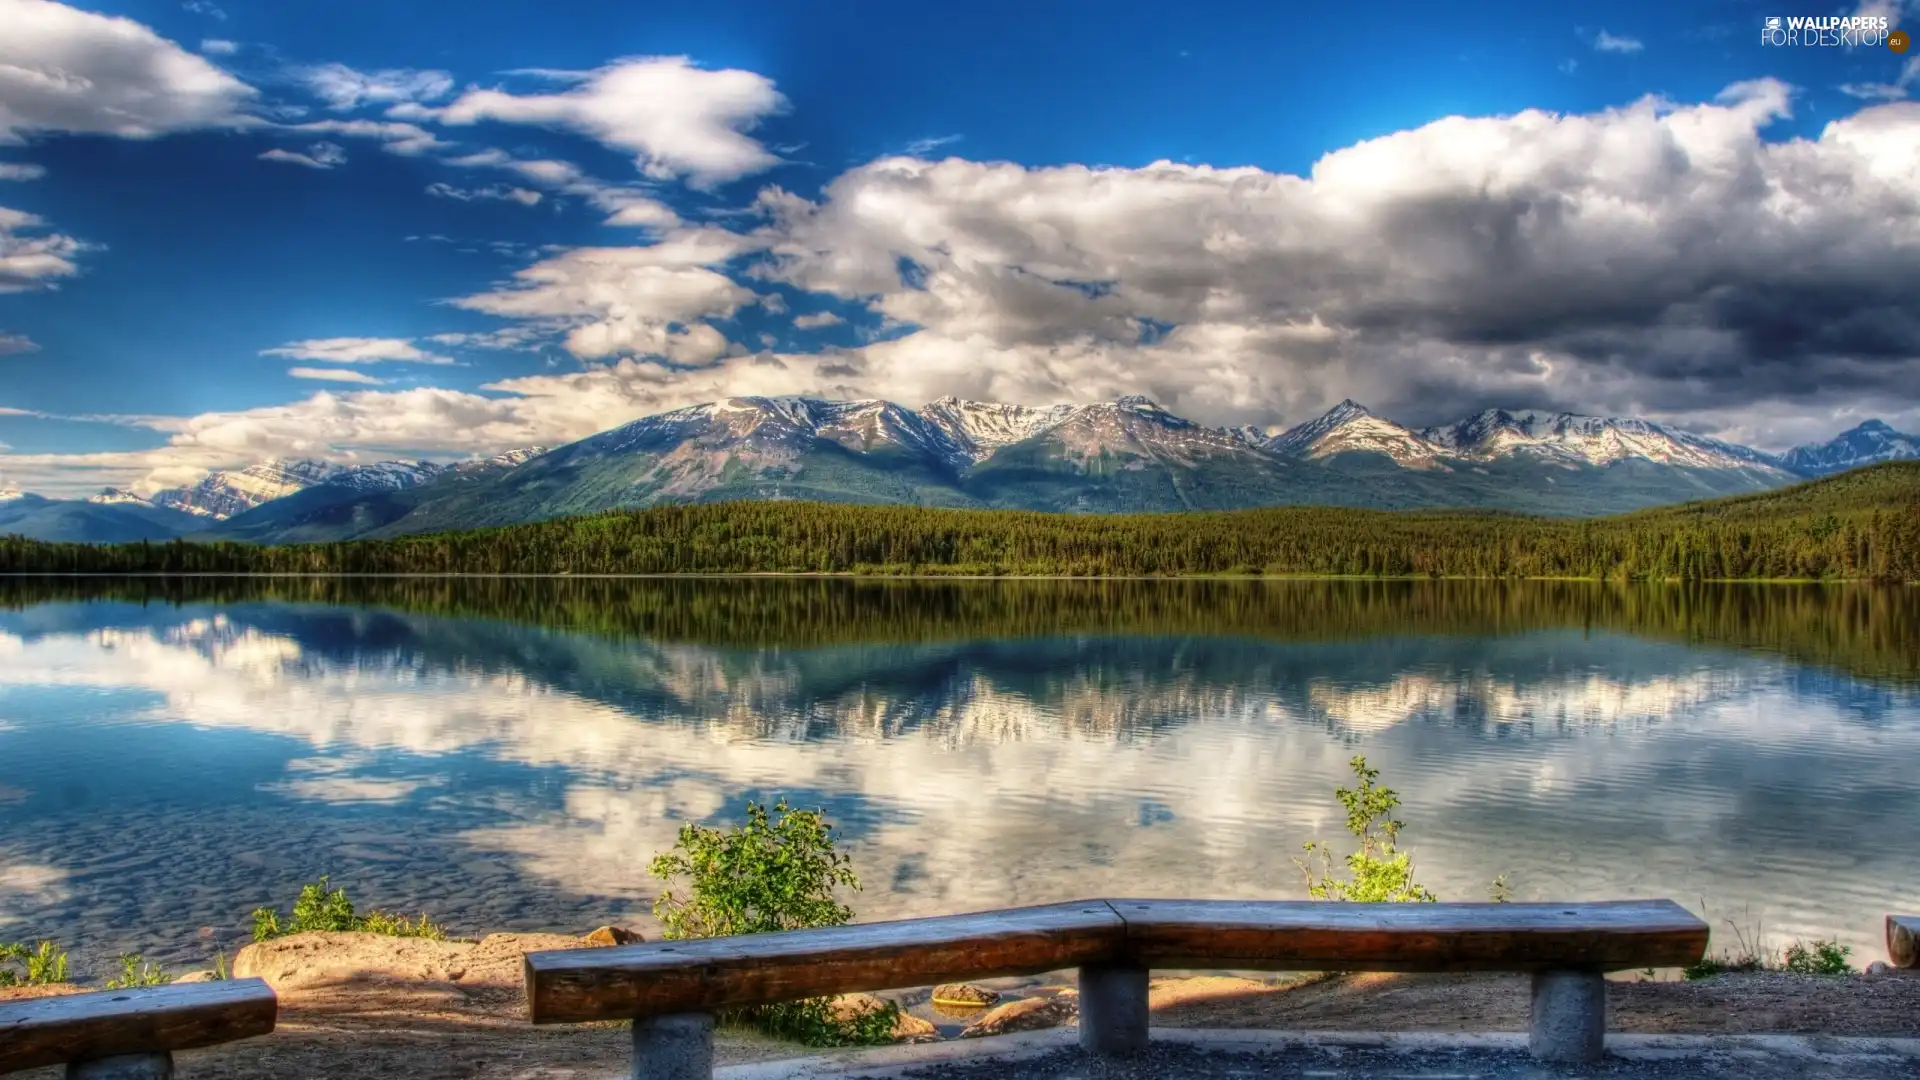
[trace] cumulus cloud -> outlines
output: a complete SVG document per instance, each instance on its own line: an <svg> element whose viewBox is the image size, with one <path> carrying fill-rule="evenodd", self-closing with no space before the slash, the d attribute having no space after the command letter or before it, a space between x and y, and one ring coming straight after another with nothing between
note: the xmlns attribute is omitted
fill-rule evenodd
<svg viewBox="0 0 1920 1080"><path fill-rule="evenodd" d="M830 311L799 315L793 321L793 325L799 329L814 329L843 324L845 320L840 316Z"/></svg>
<svg viewBox="0 0 1920 1080"><path fill-rule="evenodd" d="M718 228L695 228L669 234L658 243L639 247L574 249L546 258L516 273L512 281L499 288L453 301L457 306L492 315L565 327L565 347L579 357L595 359L634 353L666 357L680 364L705 364L726 355L730 343L708 320L727 318L758 297L719 268L756 247L750 239Z"/></svg>
<svg viewBox="0 0 1920 1080"><path fill-rule="evenodd" d="M148 138L175 131L249 123L240 111L256 94L253 89L203 58L185 50L131 19L88 12L47 0L0 0L0 78L0 144L19 142L32 132L67 132Z"/></svg>
<svg viewBox="0 0 1920 1080"><path fill-rule="evenodd" d="M296 366L288 369L286 374L296 379L367 385L383 385L385 381L362 372L348 369L302 367Z"/></svg>
<svg viewBox="0 0 1920 1080"><path fill-rule="evenodd" d="M0 181L30 181L42 178L46 175L46 169L40 165L28 163L0 162Z"/></svg>
<svg viewBox="0 0 1920 1080"><path fill-rule="evenodd" d="M291 359L340 364L370 364L393 362L439 365L454 364L451 358L421 350L408 339L396 338L343 337L335 338L302 340L263 350L260 355Z"/></svg>
<svg viewBox="0 0 1920 1080"><path fill-rule="evenodd" d="M336 111L347 111L364 106L395 105L434 101L446 96L453 90L454 80L448 72L436 70L396 69L362 72L340 63L329 63L297 69L294 74L312 93Z"/></svg>
<svg viewBox="0 0 1920 1080"><path fill-rule="evenodd" d="M464 189L442 182L428 184L424 191L431 196L466 202L475 201L510 201L533 207L543 201L541 193L526 188L504 185L494 185L473 189Z"/></svg>
<svg viewBox="0 0 1920 1080"><path fill-rule="evenodd" d="M87 246L75 238L50 230L44 218L0 205L0 294L25 292L55 287L59 280L73 276L79 272L75 259Z"/></svg>
<svg viewBox="0 0 1920 1080"><path fill-rule="evenodd" d="M328 170L346 162L347 158L343 148L336 144L323 141L311 145L304 153L275 148L266 151L257 156L262 160L278 161L320 170Z"/></svg>
<svg viewBox="0 0 1920 1080"><path fill-rule="evenodd" d="M576 165L562 160L520 158L498 149L486 149L445 159L446 163L460 168L491 169L509 172L528 183L551 192L579 197L609 215L605 221L607 225L652 230L672 229L681 223L678 214L643 187L603 182L589 176Z"/></svg>
<svg viewBox="0 0 1920 1080"><path fill-rule="evenodd" d="M0 331L0 356L7 356L33 353L40 351L40 346L25 335Z"/></svg>
<svg viewBox="0 0 1920 1080"><path fill-rule="evenodd" d="M201 41L199 47L200 51L208 55L223 56L232 55L239 52L239 43L226 39L208 38Z"/></svg>
<svg viewBox="0 0 1920 1080"><path fill-rule="evenodd" d="M1593 40L1593 46L1596 51L1624 54L1632 54L1642 52L1645 44L1641 41L1628 36L1612 34L1602 28Z"/></svg>
<svg viewBox="0 0 1920 1080"><path fill-rule="evenodd" d="M634 154L637 168L652 179L686 178L696 186L707 186L759 172L778 164L778 158L745 132L786 108L786 101L766 77L746 70L702 70L685 57L654 57L621 61L588 73L547 73L572 83L559 92L519 94L493 89L470 90L437 112L438 119L449 125L471 125L485 121L553 127L579 132L615 149Z"/></svg>

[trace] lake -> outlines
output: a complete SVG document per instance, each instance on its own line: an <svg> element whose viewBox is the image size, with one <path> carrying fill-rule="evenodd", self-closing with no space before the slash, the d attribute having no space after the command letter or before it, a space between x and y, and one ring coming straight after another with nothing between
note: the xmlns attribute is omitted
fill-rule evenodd
<svg viewBox="0 0 1920 1080"><path fill-rule="evenodd" d="M1360 754L1397 790L1418 877L1444 899L1482 900L1498 874L1521 900L1665 897L1774 943L1831 936L1878 960L1883 914L1920 908L1911 842L1920 826L1920 588L1433 582L862 582L820 579L322 579L0 580L0 939L54 938L74 948L76 972L102 975L123 950L185 968L244 942L252 907L288 903L302 883L327 873L360 904L427 912L459 931L588 929L611 920L651 927L649 862L686 822L733 822L749 798L823 807L840 829L866 888L851 899L861 919L930 914L1103 895L1302 897L1294 859L1307 839L1347 840L1334 792Z"/></svg>

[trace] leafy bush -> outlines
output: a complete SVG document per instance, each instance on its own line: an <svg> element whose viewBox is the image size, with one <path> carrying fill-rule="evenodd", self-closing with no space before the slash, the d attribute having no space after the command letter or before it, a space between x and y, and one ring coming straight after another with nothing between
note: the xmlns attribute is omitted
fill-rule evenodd
<svg viewBox="0 0 1920 1080"><path fill-rule="evenodd" d="M323 875L317 882L305 884L293 905L290 919L283 923L277 910L262 906L253 912L253 940L257 942L291 934L315 931L358 931L392 936L443 940L446 936L444 927L433 923L423 914L411 921L405 916L377 910L359 915L344 889L327 890L329 879Z"/></svg>
<svg viewBox="0 0 1920 1080"><path fill-rule="evenodd" d="M0 986L33 985L47 985L66 982L68 978L68 955L51 940L40 940L33 948L17 943L0 943ZM18 964L20 971L9 970L7 964Z"/></svg>
<svg viewBox="0 0 1920 1080"><path fill-rule="evenodd" d="M1850 974L1853 970L1848 961L1850 948L1832 940L1816 940L1810 944L1796 941L1785 950L1783 970L1797 974L1826 975Z"/></svg>
<svg viewBox="0 0 1920 1080"><path fill-rule="evenodd" d="M860 889L850 858L836 849L831 826L819 811L794 810L782 799L770 810L758 802L748 802L745 824L731 829L715 829L692 823L682 826L674 848L654 858L649 873L669 883L652 907L670 939L703 938L843 925L853 917L852 909L837 898L837 888ZM894 1002L869 1010L836 1009L831 998L817 998L730 1011L723 1018L813 1046L874 1045L891 1041L900 1010Z"/></svg>
<svg viewBox="0 0 1920 1080"><path fill-rule="evenodd" d="M1364 756L1355 756L1349 764L1359 784L1354 788L1337 788L1335 794L1347 811L1347 830L1360 841L1359 848L1343 859L1351 879L1335 877L1331 845L1323 841L1306 842L1307 859L1294 859L1306 877L1309 894L1316 899L1363 902L1435 902L1435 895L1413 880L1412 854L1397 849L1397 840L1404 823L1391 817L1401 800L1391 788L1375 786L1380 772L1367 766ZM1505 891L1505 880L1498 881L1499 891Z"/></svg>
<svg viewBox="0 0 1920 1080"><path fill-rule="evenodd" d="M138 953L122 954L118 957L122 970L119 976L108 979L105 985L107 989L125 989L166 985L173 980L157 965L146 962Z"/></svg>

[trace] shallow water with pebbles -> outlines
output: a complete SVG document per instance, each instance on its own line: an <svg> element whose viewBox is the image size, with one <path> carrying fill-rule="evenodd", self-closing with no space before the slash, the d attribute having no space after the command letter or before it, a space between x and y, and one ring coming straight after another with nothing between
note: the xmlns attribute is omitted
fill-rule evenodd
<svg viewBox="0 0 1920 1080"><path fill-rule="evenodd" d="M1896 592L1621 597L1255 584L1256 593L1162 583L1091 592L1081 586L893 585L883 596L844 582L795 586L681 583L614 594L532 582L509 603L493 592L329 594L323 602L277 594L17 597L0 615L0 939L55 938L73 947L81 975L109 971L115 953L135 950L175 968L197 967L243 943L253 906L289 902L302 883L326 873L363 905L427 912L463 933L649 926L649 861L686 821L729 821L748 797L823 806L838 825L867 888L852 899L863 919L927 914L1102 895L1300 896L1299 845L1341 831L1332 791L1362 753L1400 793L1420 877L1445 898L1478 899L1504 873L1519 900L1666 895L1774 941L1833 936L1874 957L1881 914L1920 902L1902 847L1885 843L1920 824L1909 763L1920 758L1920 692L1902 668L1915 598Z"/></svg>

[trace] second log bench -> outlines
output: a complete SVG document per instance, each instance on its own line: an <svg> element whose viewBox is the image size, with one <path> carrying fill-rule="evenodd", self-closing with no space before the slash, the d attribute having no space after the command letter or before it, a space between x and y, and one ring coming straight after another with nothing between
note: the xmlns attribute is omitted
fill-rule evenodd
<svg viewBox="0 0 1920 1080"><path fill-rule="evenodd" d="M1553 1061L1596 1062L1604 1053L1606 971L1691 965L1705 955L1708 925L1669 900L1555 904L1384 904L1183 900L1095 900L1083 902L808 930L527 954L526 979L530 1018L536 1024L633 1019L636 1076L654 1080L709 1080L712 1074L714 1014L720 1010L854 992L909 988L957 980L1029 975L1079 968L1080 1045L1092 1054L1123 1055L1145 1047L1148 1036L1148 976L1151 969L1308 971L1521 972L1533 974L1529 1046L1536 1057Z"/></svg>
<svg viewBox="0 0 1920 1080"><path fill-rule="evenodd" d="M257 978L242 979L51 996L0 1003L0 1074L65 1063L69 1080L169 1080L173 1074L173 1051L209 1046L271 1033L277 1020L277 997L268 984Z"/></svg>

